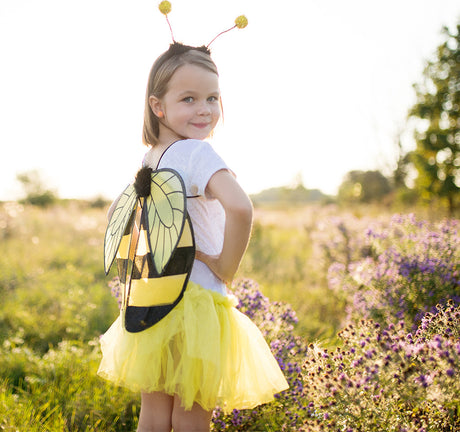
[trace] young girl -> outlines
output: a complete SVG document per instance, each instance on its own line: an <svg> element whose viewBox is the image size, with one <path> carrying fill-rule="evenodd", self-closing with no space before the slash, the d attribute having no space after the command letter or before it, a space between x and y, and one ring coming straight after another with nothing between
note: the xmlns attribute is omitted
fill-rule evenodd
<svg viewBox="0 0 460 432"><path fill-rule="evenodd" d="M227 295L226 284L232 280L247 246L252 222L252 204L225 163L204 139L210 135L219 120L221 113L218 71L206 47L197 48L174 43L155 61L149 76L144 117L143 142L151 148L145 155L143 166L154 168L172 168L180 174L186 187L188 212L192 222L196 245L196 258L184 296L178 305L162 320L148 329L138 333L130 333L124 330L120 316L101 339L103 358L98 372L102 377L141 393L141 406L138 431L209 431L212 412L217 404L226 412L236 409L246 409L271 401L276 393L287 389L287 383L259 330L249 319L235 308L237 301L233 296Z"/></svg>

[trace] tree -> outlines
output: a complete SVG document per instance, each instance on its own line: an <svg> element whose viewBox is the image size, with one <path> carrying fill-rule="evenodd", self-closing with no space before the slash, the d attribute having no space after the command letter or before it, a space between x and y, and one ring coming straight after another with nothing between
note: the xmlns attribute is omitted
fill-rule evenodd
<svg viewBox="0 0 460 432"><path fill-rule="evenodd" d="M361 171L355 170L349 172L346 174L342 183L339 188L338 197L340 201L351 202L357 202L368 203L374 201L380 200L391 191L391 187L387 178L379 171Z"/></svg>
<svg viewBox="0 0 460 432"><path fill-rule="evenodd" d="M37 170L30 171L17 174L17 180L21 183L25 193L25 197L21 202L39 206L46 206L52 204L57 200L57 196L56 192L46 188L40 174Z"/></svg>
<svg viewBox="0 0 460 432"><path fill-rule="evenodd" d="M438 47L434 61L428 62L424 70L422 83L414 85L417 101L409 113L409 117L416 120L414 135L416 146L411 158L418 172L415 186L423 199L430 200L436 196L446 200L451 214L455 208L460 192L460 34L460 22L455 35L446 28L442 29L447 39Z"/></svg>
<svg viewBox="0 0 460 432"><path fill-rule="evenodd" d="M397 154L396 165L392 173L391 178L392 185L395 190L407 188L407 184L409 173L410 166L411 162L411 152L404 152L401 141L401 134L399 134L397 138Z"/></svg>

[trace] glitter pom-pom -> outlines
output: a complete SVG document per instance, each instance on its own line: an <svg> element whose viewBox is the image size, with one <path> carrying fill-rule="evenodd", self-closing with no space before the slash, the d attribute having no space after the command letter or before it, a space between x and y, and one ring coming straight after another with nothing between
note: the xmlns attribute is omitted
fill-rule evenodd
<svg viewBox="0 0 460 432"><path fill-rule="evenodd" d="M175 42L173 31L167 15L171 12L172 7L170 2L166 0L164 0L159 3L158 7L161 13L164 14L169 27L173 43L174 42Z"/></svg>
<svg viewBox="0 0 460 432"><path fill-rule="evenodd" d="M169 1L165 0L163 0L159 5L158 7L161 13L165 15L167 15L170 11L171 13L171 4Z"/></svg>
<svg viewBox="0 0 460 432"><path fill-rule="evenodd" d="M220 36L225 33L229 32L235 28L243 29L244 28L248 25L248 19L243 15L239 15L235 20L235 25L229 29L225 30L220 33L215 37L211 41L207 46L208 47Z"/></svg>
<svg viewBox="0 0 460 432"><path fill-rule="evenodd" d="M248 19L243 15L239 15L235 20L235 24L237 28L241 29L245 28L248 24Z"/></svg>

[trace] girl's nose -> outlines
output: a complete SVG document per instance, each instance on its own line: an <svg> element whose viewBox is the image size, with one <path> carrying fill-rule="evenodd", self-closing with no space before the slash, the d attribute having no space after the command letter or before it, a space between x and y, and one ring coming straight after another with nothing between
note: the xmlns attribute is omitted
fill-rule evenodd
<svg viewBox="0 0 460 432"><path fill-rule="evenodd" d="M206 101L201 103L200 103L198 107L198 114L201 115L207 115L211 113L211 110L207 102Z"/></svg>

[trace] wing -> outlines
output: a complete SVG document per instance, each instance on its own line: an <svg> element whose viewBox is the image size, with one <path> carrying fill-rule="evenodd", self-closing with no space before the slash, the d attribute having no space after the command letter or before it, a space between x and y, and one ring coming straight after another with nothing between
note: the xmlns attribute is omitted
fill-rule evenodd
<svg viewBox="0 0 460 432"><path fill-rule="evenodd" d="M137 197L134 186L130 184L123 192L119 199L107 225L104 242L104 264L105 272L107 275L114 260L122 238L132 214L136 203Z"/></svg>
<svg viewBox="0 0 460 432"><path fill-rule="evenodd" d="M179 242L183 230L186 217L186 198L185 187L182 179L178 173L171 169L161 169L152 172L151 179L152 180L150 194L145 200L144 217L147 218L144 222L148 232L147 236L154 266L158 274L162 274Z"/></svg>

